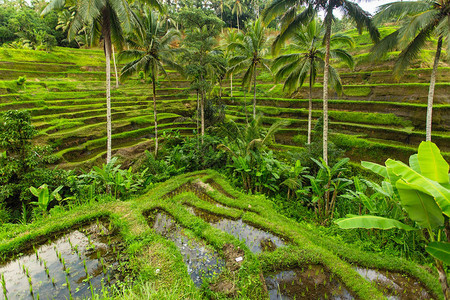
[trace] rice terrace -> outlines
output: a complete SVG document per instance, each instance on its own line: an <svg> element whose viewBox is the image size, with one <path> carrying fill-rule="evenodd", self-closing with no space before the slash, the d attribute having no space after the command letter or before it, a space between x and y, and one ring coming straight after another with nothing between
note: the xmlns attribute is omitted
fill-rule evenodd
<svg viewBox="0 0 450 300"><path fill-rule="evenodd" d="M450 299L450 4L449 0L369 1L337 0L135 0L38 0L34 1L0 0L0 299L240 299Z"/></svg>

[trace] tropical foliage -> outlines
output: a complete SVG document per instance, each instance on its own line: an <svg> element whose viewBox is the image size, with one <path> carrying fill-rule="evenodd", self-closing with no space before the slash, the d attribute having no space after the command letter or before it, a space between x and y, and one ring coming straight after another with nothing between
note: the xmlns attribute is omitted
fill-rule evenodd
<svg viewBox="0 0 450 300"><path fill-rule="evenodd" d="M180 37L180 32L172 28L168 30L165 29L165 23L158 13L148 9L144 11L140 22L143 26L143 30L138 30L128 42L136 49L122 51L118 58L122 60L132 60L123 67L121 73L121 77L126 78L142 70L146 76L150 78L152 85L153 107L155 130L155 157L158 152L158 128L156 98L156 86L158 79L159 73L163 73L167 77L166 67L171 67L182 72L182 68L175 60L175 55L178 51L170 46L171 44Z"/></svg>
<svg viewBox="0 0 450 300"><path fill-rule="evenodd" d="M401 162L390 159L386 161L386 166L366 163L366 167L387 179L383 182L389 185L410 220L416 224L417 228L426 231L428 237L423 237L428 243L432 242L431 248L426 250L436 258L436 266L440 275L440 280L444 294L449 295L449 289L445 271L442 264L442 259L447 262L449 258L441 253L450 253L450 237L444 235L444 223L448 221L450 214L449 164L445 161L436 145L430 142L421 142L418 153L410 157L409 166ZM369 228L386 229L397 228L405 230L414 230L414 228L396 220L375 216L367 215L365 216L349 216L349 218L336 220L337 224L343 229L356 228Z"/></svg>
<svg viewBox="0 0 450 300"><path fill-rule="evenodd" d="M323 69L324 65L325 49L322 47L321 26L316 18L305 26L299 27L298 31L292 36L288 49L291 53L282 55L273 60L272 69L275 73L275 79L278 81L284 80L284 84L283 89L291 93L302 87L306 78L309 77L308 133L307 134L307 144L311 144L312 116L312 90L315 84L319 69ZM353 46L353 42L350 37L342 34L336 34L331 37L330 42L332 48L330 54L332 58L344 61L350 69L354 67L354 62L352 56L344 49L336 47L344 45ZM342 84L337 70L330 65L329 68L329 84L338 94L342 94Z"/></svg>
<svg viewBox="0 0 450 300"><path fill-rule="evenodd" d="M374 47L372 55L377 58L397 48L403 49L399 55L394 66L393 72L396 77L400 77L408 66L416 59L420 56L420 51L426 46L426 42L437 37L437 44L430 81L427 110L426 123L426 140L431 142L432 122L432 112L437 72L443 43L448 53L450 53L450 24L449 20L450 2L445 0L436 2L422 1L393 2L381 6L376 16L380 22L397 18L401 18L401 27L397 30L387 36L379 43Z"/></svg>

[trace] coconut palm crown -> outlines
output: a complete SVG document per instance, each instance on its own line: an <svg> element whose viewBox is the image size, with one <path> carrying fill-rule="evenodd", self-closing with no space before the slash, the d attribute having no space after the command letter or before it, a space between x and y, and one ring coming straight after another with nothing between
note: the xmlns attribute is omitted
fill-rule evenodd
<svg viewBox="0 0 450 300"><path fill-rule="evenodd" d="M146 76L150 78L152 83L153 97L153 108L155 128L155 156L157 155L158 147L158 129L156 102L156 83L160 73L167 77L168 75L164 66L168 66L182 73L182 67L175 62L175 55L179 50L171 47L171 43L180 38L180 32L174 29L165 30L166 21L156 12L146 9L140 21L143 26L143 30L137 30L130 40L130 44L134 49L122 51L119 55L119 59L123 61L130 61L121 69L121 78L127 78L140 71L144 72Z"/></svg>
<svg viewBox="0 0 450 300"><path fill-rule="evenodd" d="M248 86L250 91L251 83L253 81L254 94L253 103L253 118L256 118L256 83L257 67L262 66L271 74L271 70L269 66L269 59L264 58L267 53L267 39L265 31L265 28L260 19L258 19L252 23L248 24L248 29L242 41L234 42L229 45L229 49L236 51L236 55L229 60L230 68L228 72L231 73L235 73L242 70L245 72L242 79L242 86Z"/></svg>
<svg viewBox="0 0 450 300"><path fill-rule="evenodd" d="M377 29L371 20L370 14L365 11L357 4L351 1L343 0L273 0L262 13L262 19L266 25L277 16L282 16L282 30L275 40L273 48L275 54L285 41L292 37L300 25L308 23L314 16L317 11L324 11L324 21L325 33L323 38L323 42L326 48L324 62L323 91L323 158L326 164L328 163L328 92L329 70L330 48L330 41L332 30L332 24L335 18L333 14L334 10L338 9L346 16L353 20L356 24L357 29L361 33L364 28L367 29L373 41L378 43L380 35ZM306 5L306 9L298 13L302 7Z"/></svg>
<svg viewBox="0 0 450 300"><path fill-rule="evenodd" d="M110 67L113 43L120 50L124 40L124 31L131 32L135 27L139 25L138 19L130 7L127 1L113 0L51 0L41 13L43 16L53 10L59 10L66 6L75 7L75 14L68 31L68 36L69 40L74 39L81 28L87 24L92 24L92 29L91 36L93 45L103 39L106 62L106 94L107 110L106 114L107 120L107 155L106 160L107 164L111 161L112 143L111 99L111 65ZM157 0L146 0L147 3L159 9L162 9Z"/></svg>
<svg viewBox="0 0 450 300"><path fill-rule="evenodd" d="M283 91L293 92L302 87L306 78L309 77L309 100L308 123L308 130L307 143L311 144L312 102L312 89L315 84L318 71L324 67L325 50L322 42L321 27L317 19L313 19L308 25L299 27L297 32L293 34L291 42L288 47L290 54L281 55L275 59L272 65L272 70L275 74L276 81L284 81ZM353 68L354 61L351 55L345 50L337 47L344 45L353 46L353 39L347 35L341 34L336 34L331 37L330 42L332 49L330 49L330 57L344 62L348 67ZM337 70L330 65L329 68L329 84L339 95L342 91L342 85L340 77Z"/></svg>
<svg viewBox="0 0 450 300"><path fill-rule="evenodd" d="M393 69L394 75L398 78L403 74L405 69L420 55L420 50L426 46L426 42L433 38L437 38L437 46L430 81L427 110L426 125L426 140L431 142L432 113L436 76L443 43L448 53L450 53L450 1L446 0L439 0L437 1L410 1L389 3L381 6L375 18L380 22L397 18L402 18L402 26L397 30L387 36L372 49L372 54L375 59L379 58L388 52L397 49L403 49L399 55ZM446 58L450 61L450 54Z"/></svg>

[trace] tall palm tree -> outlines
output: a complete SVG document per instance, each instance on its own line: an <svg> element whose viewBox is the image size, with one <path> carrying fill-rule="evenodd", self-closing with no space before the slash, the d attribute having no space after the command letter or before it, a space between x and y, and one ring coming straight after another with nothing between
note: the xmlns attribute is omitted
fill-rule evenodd
<svg viewBox="0 0 450 300"><path fill-rule="evenodd" d="M232 56L233 52L230 48L230 45L237 42L242 41L243 37L242 33L236 29L230 28L223 39L220 41L222 41L222 45L221 45L224 52L224 55L226 59L230 59ZM233 72L232 68L228 68L228 72L227 73L230 78L230 97L233 97Z"/></svg>
<svg viewBox="0 0 450 300"><path fill-rule="evenodd" d="M316 11L324 11L324 22L325 32L323 42L325 46L323 85L323 158L326 164L328 164L328 86L329 78L330 43L332 32L332 25L335 18L333 14L335 9L339 9L344 15L355 21L356 26L360 33L366 28L374 42L378 42L380 34L374 24L372 23L370 14L365 11L357 4L348 0L273 0L263 12L262 17L267 25L275 16L288 14L288 17L282 19L286 22L282 26L282 31L276 39L274 43L280 45L294 34L297 27L310 21ZM306 5L306 9L295 16L293 12L302 5Z"/></svg>
<svg viewBox="0 0 450 300"><path fill-rule="evenodd" d="M323 68L324 64L325 49L323 48L321 32L321 26L316 18L305 26L299 27L298 31L293 34L292 38L292 42L289 46L290 54L282 55L275 59L272 66L277 81L285 79L283 89L289 92L292 92L302 87L307 76L309 75L309 99L307 144L311 144L312 102L312 89L315 83L317 74L319 68ZM352 56L344 49L333 47L330 51L330 56L344 62L351 68L355 65ZM330 65L329 68L329 84L338 93L342 93L342 84L337 70ZM351 37L341 34L334 34L330 40L330 47L344 45L353 46L353 41Z"/></svg>
<svg viewBox="0 0 450 300"><path fill-rule="evenodd" d="M396 77L400 77L405 69L419 56L420 50L426 47L426 42L432 38L437 38L437 45L430 82L427 105L426 130L426 141L431 141L432 125L432 112L436 78L443 42L446 40L447 56L450 51L450 1L446 0L440 0L436 1L410 1L389 3L381 6L376 16L377 21L389 20L393 18L404 17L402 26L391 34L387 36L373 48L373 57L378 58L389 51L391 51L395 48L399 48L403 49L398 58L394 66L393 72Z"/></svg>
<svg viewBox="0 0 450 300"><path fill-rule="evenodd" d="M245 73L242 80L242 86L247 86L250 91L252 80L253 82L254 93L253 102L253 118L256 119L256 85L257 67L261 65L263 67L271 74L271 70L269 67L269 60L264 58L267 52L267 48L266 46L267 42L266 31L260 19L258 19L250 24L246 33L242 41L232 43L228 46L231 50L235 49L238 54L229 60L230 68L230 72L235 73L236 71L245 70Z"/></svg>
<svg viewBox="0 0 450 300"><path fill-rule="evenodd" d="M69 40L73 39L84 24L93 24L93 41L100 42L98 41L103 40L106 63L106 92L107 114L107 164L111 159L112 143L111 106L111 56L113 42L120 50L123 40L123 31L131 32L138 23L136 16L131 9L127 1L115 0L78 0L74 1L58 0L51 0L41 14L44 15L53 10L57 10L61 9L67 5L74 6L76 12L73 21L70 26L68 33ZM157 0L145 0L151 5L161 9L161 7Z"/></svg>
<svg viewBox="0 0 450 300"><path fill-rule="evenodd" d="M179 51L169 46L173 41L180 37L180 32L172 28L166 31L165 28L165 21L158 13L147 9L143 14L141 21L143 27L143 31L138 31L133 35L131 44L134 49L122 51L119 55L120 61L133 59L123 67L121 71L121 77L126 78L142 70L151 80L152 84L153 107L155 132L155 157L157 156L158 150L158 128L156 98L156 83L161 72L167 77L167 73L164 65L172 67L181 72L182 67L176 64L174 55Z"/></svg>
<svg viewBox="0 0 450 300"><path fill-rule="evenodd" d="M238 30L240 29L239 20L239 16L243 14L244 10L244 7L242 2L240 1L242 0L238 0L234 1L231 2L235 3L233 5L232 11L232 14L236 14L237 26Z"/></svg>

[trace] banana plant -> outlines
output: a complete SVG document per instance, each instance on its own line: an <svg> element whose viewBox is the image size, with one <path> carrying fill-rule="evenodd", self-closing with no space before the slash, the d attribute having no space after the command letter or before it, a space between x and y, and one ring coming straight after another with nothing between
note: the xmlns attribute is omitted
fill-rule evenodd
<svg viewBox="0 0 450 300"><path fill-rule="evenodd" d="M304 193L303 186L303 179L302 177L307 173L308 167L303 167L300 160L297 160L294 166L290 168L289 172L288 173L288 178L281 183L286 186L288 188L288 192L287 195L289 201L291 194L291 193L296 195L297 196Z"/></svg>
<svg viewBox="0 0 450 300"><path fill-rule="evenodd" d="M387 190L391 191L394 199L398 199L398 203L406 212L409 219L414 222L415 228L394 219L370 215L360 216L348 215L347 218L336 220L335 223L343 229L358 228L367 228L386 229L397 228L407 230L423 230L427 232L429 238L424 238L427 244L426 250L435 260L443 292L446 297L450 297L450 291L447 281L443 263L450 263L450 237L445 234L444 225L449 229L450 201L449 164L445 161L436 145L431 142L422 142L419 147L418 154L412 155L409 160L409 166L402 162L388 159L383 166L371 163L362 164L386 179L384 180L392 185L386 185Z"/></svg>
<svg viewBox="0 0 450 300"><path fill-rule="evenodd" d="M30 189L31 193L39 199L35 202L31 202L32 205L36 205L39 211L44 215L47 213L47 210L50 203L55 199L59 202L63 200L61 196L59 195L59 191L64 187L62 186L57 187L54 191L50 193L49 189L47 184L44 184L38 188L32 187L34 186L30 187Z"/></svg>
<svg viewBox="0 0 450 300"><path fill-rule="evenodd" d="M352 180L341 177L342 172L346 170L344 166L349 160L348 158L344 158L331 167L327 165L321 157L320 161L311 158L320 168L316 176L306 175L305 177L309 179L310 183L311 197L316 209L316 214L319 220L324 224L333 219L336 204L338 197L347 187L353 183Z"/></svg>

